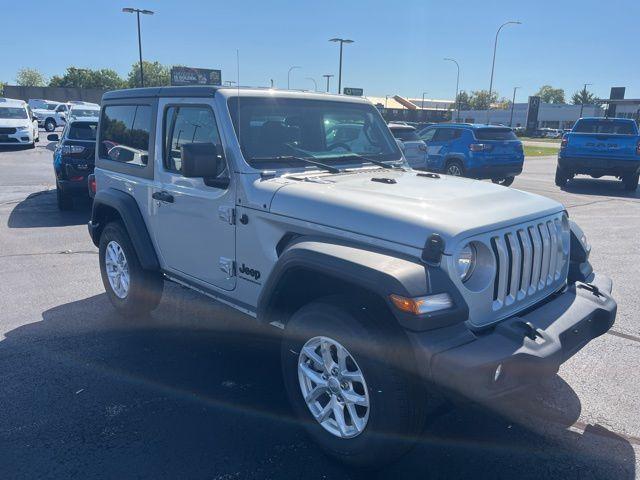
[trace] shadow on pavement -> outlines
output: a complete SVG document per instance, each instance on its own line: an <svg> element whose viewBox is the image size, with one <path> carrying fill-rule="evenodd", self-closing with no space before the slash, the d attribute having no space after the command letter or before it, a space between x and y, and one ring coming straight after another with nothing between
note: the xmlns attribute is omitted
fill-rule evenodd
<svg viewBox="0 0 640 480"><path fill-rule="evenodd" d="M488 408L475 406L444 409L431 419L416 447L397 463L378 472L349 471L323 456L291 416L280 376L277 330L266 330L193 292L168 284L162 303L150 318L118 318L104 294L57 306L42 313L42 321L11 330L0 343L0 454L4 478L197 478L218 479L273 478L341 479L352 478L490 478L634 478L635 458L631 445L619 436L575 432L567 429L580 415L580 401L570 387L557 377L533 394Z"/></svg>
<svg viewBox="0 0 640 480"><path fill-rule="evenodd" d="M640 188L635 191L628 191L623 188L622 181L610 179L598 179L579 177L568 182L563 190L570 193L589 195L599 195L613 197L636 199L640 199Z"/></svg>
<svg viewBox="0 0 640 480"><path fill-rule="evenodd" d="M55 190L44 190L30 195L14 207L9 216L7 225L11 228L28 228L68 226L85 224L89 221L91 202L88 196L86 198L74 198L74 209L69 211L61 211L57 208L56 201L56 194Z"/></svg>

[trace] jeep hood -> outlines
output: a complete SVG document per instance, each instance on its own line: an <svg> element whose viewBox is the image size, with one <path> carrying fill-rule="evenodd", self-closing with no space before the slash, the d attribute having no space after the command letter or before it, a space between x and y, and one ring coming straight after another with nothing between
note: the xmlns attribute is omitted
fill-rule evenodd
<svg viewBox="0 0 640 480"><path fill-rule="evenodd" d="M564 207L557 202L541 196L477 180L441 175L437 178L422 177L415 171L368 170L354 173L313 177L288 183L277 190L271 202L271 212L277 214L417 248L423 248L427 237L433 233L438 233L446 240L447 248L451 246L450 240L517 224L561 211Z"/></svg>

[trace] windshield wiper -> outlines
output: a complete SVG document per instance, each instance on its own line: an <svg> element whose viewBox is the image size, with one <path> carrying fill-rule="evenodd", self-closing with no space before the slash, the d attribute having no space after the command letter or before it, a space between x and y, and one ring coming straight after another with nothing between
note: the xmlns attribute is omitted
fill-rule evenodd
<svg viewBox="0 0 640 480"><path fill-rule="evenodd" d="M330 158L342 159L341 160L352 158L356 159L363 160L372 164L388 169L396 169L401 167L394 165L389 165L388 163L381 161L372 159L355 153L350 153L352 154L348 154Z"/></svg>
<svg viewBox="0 0 640 480"><path fill-rule="evenodd" d="M285 155L280 156L268 157L253 157L252 160L255 161L297 161L311 165L319 167L331 173L340 173L343 171L341 169L304 157L293 156Z"/></svg>

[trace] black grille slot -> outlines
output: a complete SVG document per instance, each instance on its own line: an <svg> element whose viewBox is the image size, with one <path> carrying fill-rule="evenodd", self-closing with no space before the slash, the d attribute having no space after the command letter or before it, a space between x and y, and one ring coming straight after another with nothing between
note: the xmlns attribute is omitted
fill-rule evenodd
<svg viewBox="0 0 640 480"><path fill-rule="evenodd" d="M0 128L0 134L15 134L17 130L15 129L17 128L1 127Z"/></svg>

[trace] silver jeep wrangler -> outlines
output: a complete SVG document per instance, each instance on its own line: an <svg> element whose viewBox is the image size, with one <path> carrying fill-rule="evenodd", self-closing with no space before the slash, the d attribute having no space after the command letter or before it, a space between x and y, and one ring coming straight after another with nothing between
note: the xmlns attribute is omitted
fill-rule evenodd
<svg viewBox="0 0 640 480"><path fill-rule="evenodd" d="M404 440L420 433L428 397L437 392L482 401L515 391L556 372L562 362L612 326L617 311L610 280L591 271L588 242L561 205L550 199L481 181L411 170L376 107L361 98L288 91L202 87L162 87L109 92L104 94L97 142L95 177L97 188L88 230L98 248L103 282L112 304L126 316L148 313L157 306L166 280L179 283L233 307L256 320L282 330L282 373L293 410L313 437L331 454L352 464L371 465L395 458L408 445Z"/></svg>

